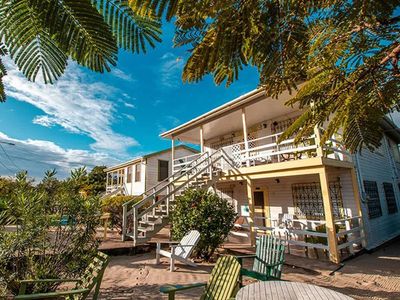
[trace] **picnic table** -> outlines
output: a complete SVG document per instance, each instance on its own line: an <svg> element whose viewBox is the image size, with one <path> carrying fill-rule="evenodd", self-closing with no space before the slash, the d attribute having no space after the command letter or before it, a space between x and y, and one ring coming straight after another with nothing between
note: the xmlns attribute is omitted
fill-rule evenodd
<svg viewBox="0 0 400 300"><path fill-rule="evenodd" d="M239 290L236 296L236 300L275 300L281 299L290 300L341 300L354 299L352 298L340 293L326 288L304 283L284 281L267 281L261 282L262 281L248 285Z"/></svg>

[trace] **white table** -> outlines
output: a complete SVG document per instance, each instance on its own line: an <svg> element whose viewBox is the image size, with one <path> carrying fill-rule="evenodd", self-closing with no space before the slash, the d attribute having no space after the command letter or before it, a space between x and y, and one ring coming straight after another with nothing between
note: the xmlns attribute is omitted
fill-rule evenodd
<svg viewBox="0 0 400 300"><path fill-rule="evenodd" d="M237 300L277 300L281 299L290 300L348 300L354 299L338 292L325 288L309 284L296 282L282 281L269 281L261 282L262 281L248 285L240 289L236 297Z"/></svg>

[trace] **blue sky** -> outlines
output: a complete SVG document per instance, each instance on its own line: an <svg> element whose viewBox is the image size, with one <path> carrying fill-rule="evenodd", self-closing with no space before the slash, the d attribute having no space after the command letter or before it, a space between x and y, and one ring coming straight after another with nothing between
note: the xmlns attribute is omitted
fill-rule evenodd
<svg viewBox="0 0 400 300"><path fill-rule="evenodd" d="M12 142L16 146L4 145L0 150L0 175L13 175L18 169L27 169L33 177L40 177L46 169L57 168L60 177L64 177L71 168L83 165L90 167L103 164L108 165L150 152L170 147L170 142L158 137L161 132L183 123L256 87L258 82L256 70L249 68L243 71L239 80L227 88L223 85L217 87L210 76L199 83L183 84L181 80L181 72L188 54L185 49L172 47L173 28L171 24L165 24L163 30L163 42L146 54L135 55L131 53L120 51L118 64L111 73L103 74L94 73L71 62L62 78L55 85L45 85L39 82L33 83L26 81L20 72L15 69L10 60L6 61L9 71L5 81L8 98L6 103L0 103L0 141Z"/></svg>

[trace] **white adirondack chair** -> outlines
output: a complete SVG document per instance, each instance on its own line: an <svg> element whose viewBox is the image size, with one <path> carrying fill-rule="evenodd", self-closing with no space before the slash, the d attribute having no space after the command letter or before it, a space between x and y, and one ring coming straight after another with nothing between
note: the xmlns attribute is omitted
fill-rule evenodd
<svg viewBox="0 0 400 300"><path fill-rule="evenodd" d="M160 255L170 258L170 270L172 273L175 269L175 259L185 264L195 267L198 267L194 262L189 259L191 254L192 253L200 238L200 233L195 230L191 230L182 238L180 242L157 242L156 257L156 263L159 264L160 262ZM161 249L161 243L168 243L170 244L177 243L177 245L171 245L171 252L166 251Z"/></svg>

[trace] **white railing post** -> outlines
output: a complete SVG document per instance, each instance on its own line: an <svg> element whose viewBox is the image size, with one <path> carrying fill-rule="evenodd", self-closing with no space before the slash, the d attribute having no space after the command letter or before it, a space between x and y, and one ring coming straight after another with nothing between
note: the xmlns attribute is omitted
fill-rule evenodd
<svg viewBox="0 0 400 300"><path fill-rule="evenodd" d="M172 197L168 194L170 194L170 186L168 182L166 189L167 196L166 199L166 206L167 216L169 216L169 211L170 201L170 197Z"/></svg>
<svg viewBox="0 0 400 300"><path fill-rule="evenodd" d="M153 206L156 202L156 190L157 189L153 188ZM154 206L153 211L153 212L154 217L156 213L156 209Z"/></svg>
<svg viewBox="0 0 400 300"><path fill-rule="evenodd" d="M136 243L138 235L138 212L137 207L134 206L133 209L133 238L135 243Z"/></svg>
<svg viewBox="0 0 400 300"><path fill-rule="evenodd" d="M127 228L127 205L123 205L123 211L122 228L122 241L125 241Z"/></svg>

